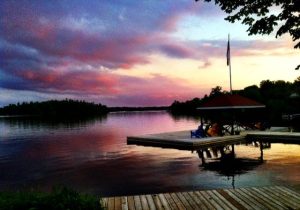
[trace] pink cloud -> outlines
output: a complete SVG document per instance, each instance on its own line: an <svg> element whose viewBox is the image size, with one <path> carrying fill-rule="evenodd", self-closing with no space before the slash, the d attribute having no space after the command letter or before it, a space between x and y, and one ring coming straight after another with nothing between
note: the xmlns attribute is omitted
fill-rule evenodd
<svg viewBox="0 0 300 210"><path fill-rule="evenodd" d="M53 71L42 71L24 70L16 73L19 77L23 79L23 87L20 88L25 88L33 89L39 91L46 92L69 93L79 94L81 93L106 95L119 93L117 86L118 78L111 74L107 73L107 74L96 72L89 71L73 72L67 72L65 73Z"/></svg>

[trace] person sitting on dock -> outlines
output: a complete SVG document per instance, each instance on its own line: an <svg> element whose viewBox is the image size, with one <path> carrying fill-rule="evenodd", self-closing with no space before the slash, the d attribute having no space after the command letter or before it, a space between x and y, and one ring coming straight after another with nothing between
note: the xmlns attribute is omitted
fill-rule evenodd
<svg viewBox="0 0 300 210"><path fill-rule="evenodd" d="M223 136L222 129L222 125L221 127L218 123L214 123L207 131L207 135L212 137L215 136Z"/></svg>
<svg viewBox="0 0 300 210"><path fill-rule="evenodd" d="M203 128L203 124L202 123L198 126L197 130L193 131L191 131L191 139L192 137L201 138L206 137L205 132Z"/></svg>

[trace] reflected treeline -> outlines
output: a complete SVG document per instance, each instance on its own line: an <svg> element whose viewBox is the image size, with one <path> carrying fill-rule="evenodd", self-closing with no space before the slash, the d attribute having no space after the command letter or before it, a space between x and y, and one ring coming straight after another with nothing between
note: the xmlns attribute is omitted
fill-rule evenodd
<svg viewBox="0 0 300 210"><path fill-rule="evenodd" d="M37 117L0 117L0 122L4 122L5 124L9 124L9 126L19 127L24 128L34 128L45 127L54 129L63 128L67 128L84 127L89 124L92 124L96 122L101 122L106 120L107 119L107 115L98 115L100 116L70 117Z"/></svg>
<svg viewBox="0 0 300 210"><path fill-rule="evenodd" d="M182 119L191 120L198 122L200 122L201 118L201 116L199 115L189 114L185 114L168 112L172 118L176 121L178 121Z"/></svg>
<svg viewBox="0 0 300 210"><path fill-rule="evenodd" d="M255 141L248 141L245 145L249 147L254 147L260 149L260 156L256 158L242 158L236 157L234 146L236 145L226 145L213 148L206 148L197 150L198 155L201 160L201 167L205 170L215 171L221 175L227 176L231 176L243 174L248 172L254 169L265 162L263 156L264 155L263 151L271 148L271 142Z"/></svg>

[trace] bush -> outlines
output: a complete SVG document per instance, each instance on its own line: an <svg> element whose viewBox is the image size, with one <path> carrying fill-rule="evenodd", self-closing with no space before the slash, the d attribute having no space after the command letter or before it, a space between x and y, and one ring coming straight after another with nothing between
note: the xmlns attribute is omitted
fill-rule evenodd
<svg viewBox="0 0 300 210"><path fill-rule="evenodd" d="M7 192L0 192L0 209L3 210L99 210L103 208L100 203L100 199L95 196L86 194L82 194L70 189L63 187L55 187L50 193L34 191Z"/></svg>

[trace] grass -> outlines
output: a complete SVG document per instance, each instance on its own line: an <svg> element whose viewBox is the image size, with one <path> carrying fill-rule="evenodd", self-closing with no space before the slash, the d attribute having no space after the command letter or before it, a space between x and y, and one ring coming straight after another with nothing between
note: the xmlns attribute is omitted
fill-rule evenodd
<svg viewBox="0 0 300 210"><path fill-rule="evenodd" d="M7 192L0 192L0 209L7 210L99 210L104 209L100 203L100 199L95 196L86 194L79 193L71 189L63 187L54 187L52 192L29 191Z"/></svg>

